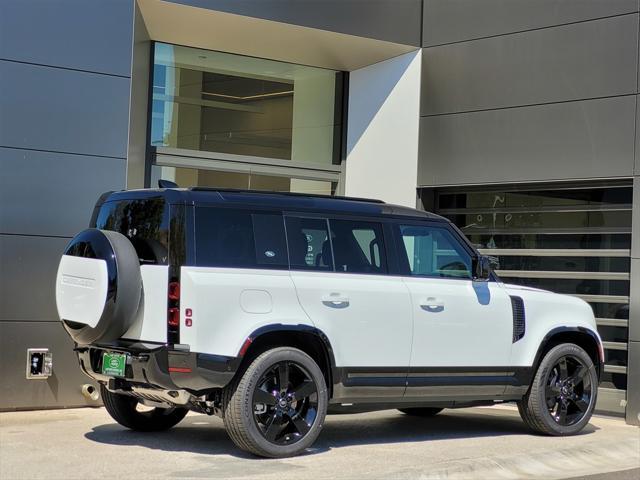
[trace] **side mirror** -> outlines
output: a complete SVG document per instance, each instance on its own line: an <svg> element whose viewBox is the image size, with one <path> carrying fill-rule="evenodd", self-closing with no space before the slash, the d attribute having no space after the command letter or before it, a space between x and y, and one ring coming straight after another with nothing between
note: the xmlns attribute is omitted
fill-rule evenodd
<svg viewBox="0 0 640 480"><path fill-rule="evenodd" d="M490 279L492 269L491 265L491 261L489 257L481 255L478 255L472 259L472 266L473 280L478 281L486 281Z"/></svg>

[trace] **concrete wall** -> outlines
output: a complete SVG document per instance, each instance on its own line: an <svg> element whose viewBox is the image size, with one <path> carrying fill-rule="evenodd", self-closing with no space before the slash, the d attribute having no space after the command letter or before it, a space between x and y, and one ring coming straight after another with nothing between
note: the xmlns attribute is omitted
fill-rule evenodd
<svg viewBox="0 0 640 480"><path fill-rule="evenodd" d="M0 409L87 405L79 387L88 380L79 370L71 342L57 319L53 287L59 257L69 238L87 226L93 204L101 192L125 187L131 57L132 2L128 0L74 0L40 1L4 0L0 5L0 272L0 362L3 379L3 393L0 397ZM47 381L25 380L26 352L28 347L49 347L53 353L54 375Z"/></svg>
<svg viewBox="0 0 640 480"><path fill-rule="evenodd" d="M393 203L414 207L416 200L416 176L418 145L420 74L421 50L413 52L351 72L349 86L345 195L380 199Z"/></svg>
<svg viewBox="0 0 640 480"><path fill-rule="evenodd" d="M250 0L235 1L225 0L169 0L175 3L263 19L363 37L373 38L390 42L416 46L420 46L421 34L421 24L422 0Z"/></svg>

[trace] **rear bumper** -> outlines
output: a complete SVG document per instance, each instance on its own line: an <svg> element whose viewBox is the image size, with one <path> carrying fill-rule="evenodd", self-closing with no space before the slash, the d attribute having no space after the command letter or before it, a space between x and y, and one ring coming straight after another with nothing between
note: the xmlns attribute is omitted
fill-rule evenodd
<svg viewBox="0 0 640 480"><path fill-rule="evenodd" d="M76 350L82 371L94 380L107 383L113 377L101 374L103 352L117 352L129 354L124 378L117 378L115 382L120 382L166 390L186 390L193 393L222 388L231 381L237 370L240 362L240 358L196 353L171 349L168 345L125 341L119 341L113 343L78 347Z"/></svg>

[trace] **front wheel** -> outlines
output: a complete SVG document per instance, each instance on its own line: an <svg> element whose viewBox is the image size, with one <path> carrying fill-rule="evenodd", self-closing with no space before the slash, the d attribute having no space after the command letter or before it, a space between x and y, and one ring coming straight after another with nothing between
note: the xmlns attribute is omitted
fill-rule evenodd
<svg viewBox="0 0 640 480"><path fill-rule="evenodd" d="M310 446L317 438L322 428L327 410L328 396L324 377L321 370L312 358L300 350L289 347L279 347L262 353L252 362L242 376L227 388L224 395L224 423L229 436L239 448L259 456L276 458L296 455Z"/></svg>
<svg viewBox="0 0 640 480"><path fill-rule="evenodd" d="M539 366L528 392L518 404L520 415L529 428L537 432L549 435L572 435L580 432L589 421L594 409L597 397L598 379L597 372L592 360L584 350L575 344L560 344L549 351L544 357Z"/></svg>
<svg viewBox="0 0 640 480"><path fill-rule="evenodd" d="M145 432L166 430L178 424L188 413L188 409L182 408L155 408L144 411L140 409L140 405L137 399L131 396L114 393L110 391L103 385L100 385L101 395L106 410L116 422L123 426L136 431L145 431Z"/></svg>

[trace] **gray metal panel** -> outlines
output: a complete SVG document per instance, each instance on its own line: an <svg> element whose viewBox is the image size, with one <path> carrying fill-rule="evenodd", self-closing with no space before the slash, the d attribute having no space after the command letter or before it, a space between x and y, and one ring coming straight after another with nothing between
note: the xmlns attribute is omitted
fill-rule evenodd
<svg viewBox="0 0 640 480"><path fill-rule="evenodd" d="M137 3L135 9L134 37L132 65L129 123L129 132L126 183L128 189L143 188L145 184L145 176L147 153L149 146L147 131L148 116L149 76L151 49L150 37L145 25L144 20Z"/></svg>
<svg viewBox="0 0 640 480"><path fill-rule="evenodd" d="M0 146L117 157L125 158L128 132L128 116L130 80L125 78L10 62L0 60Z"/></svg>
<svg viewBox="0 0 640 480"><path fill-rule="evenodd" d="M5 59L120 75L129 76L130 72L132 25L132 8L133 0L121 0L115 2L111 0L65 0L45 1L3 0L0 4L0 58Z"/></svg>
<svg viewBox="0 0 640 480"><path fill-rule="evenodd" d="M421 117L418 175L418 186L428 186L507 182L518 182L602 177L630 176L633 171L635 95L547 105L428 117Z"/></svg>
<svg viewBox="0 0 640 480"><path fill-rule="evenodd" d="M627 395L626 418L626 422L633 425L640 425L640 342L633 341L629 343L628 359L629 363L627 381Z"/></svg>
<svg viewBox="0 0 640 480"><path fill-rule="evenodd" d="M100 194L108 190L119 190L125 187L126 160L4 148L0 148L0 229L0 233L63 236L72 236L88 226L93 206Z"/></svg>
<svg viewBox="0 0 640 480"><path fill-rule="evenodd" d="M169 0L176 3L241 15L347 34L409 45L420 46L422 17L422 0L304 0L247 0L232 2L225 0Z"/></svg>
<svg viewBox="0 0 640 480"><path fill-rule="evenodd" d="M2 395L0 395L0 409L63 407L78 407L98 404L87 400L81 394L81 385L92 382L80 370L77 358L73 351L74 345L59 322L0 322L0 365L2 365ZM53 375L45 380L25 380L27 348L49 348L53 356Z"/></svg>
<svg viewBox="0 0 640 480"><path fill-rule="evenodd" d="M435 45L460 41L580 21L638 11L638 0L481 0L424 0L423 19L423 46Z"/></svg>
<svg viewBox="0 0 640 480"><path fill-rule="evenodd" d="M629 319L629 339L632 341L640 342L640 258L631 258L631 271L630 294Z"/></svg>
<svg viewBox="0 0 640 480"><path fill-rule="evenodd" d="M58 319L55 301L55 280L58 264L63 251L70 239L63 238L8 235L0 235L0 270L2 274L0 278L0 320L41 321L50 321Z"/></svg>
<svg viewBox="0 0 640 480"><path fill-rule="evenodd" d="M638 15L634 14L511 35L424 49L422 63L422 89L421 115L426 115L592 98L635 93L638 55Z"/></svg>
<svg viewBox="0 0 640 480"><path fill-rule="evenodd" d="M640 176L635 176L633 186L633 199L632 240L631 256L634 258L640 258ZM640 282L638 285L638 289L640 292Z"/></svg>
<svg viewBox="0 0 640 480"><path fill-rule="evenodd" d="M639 100L637 94L636 99L636 145L635 158L635 162L634 175L640 175L640 108L638 108Z"/></svg>

